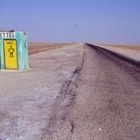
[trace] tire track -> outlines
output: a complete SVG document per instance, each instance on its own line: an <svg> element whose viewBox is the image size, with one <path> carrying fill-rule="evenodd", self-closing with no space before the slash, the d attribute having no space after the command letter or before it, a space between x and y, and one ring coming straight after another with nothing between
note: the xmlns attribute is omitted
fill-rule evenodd
<svg viewBox="0 0 140 140"><path fill-rule="evenodd" d="M53 106L52 115L49 121L49 123L46 129L42 130L43 131L43 135L41 139L45 140L49 140L53 139L52 136L57 129L62 127L65 122L66 124L66 119L70 113L72 109L75 102L75 99L77 95L76 91L75 93L77 86L78 88L77 81L79 77L80 73L80 72L82 69L85 59L85 47L83 47L83 54L80 65L74 70L72 75L70 79L66 81L65 82L62 86L58 97L56 98L55 103ZM71 133L75 132L74 131L74 122L70 120L69 122L68 120L68 125L70 126L69 131Z"/></svg>

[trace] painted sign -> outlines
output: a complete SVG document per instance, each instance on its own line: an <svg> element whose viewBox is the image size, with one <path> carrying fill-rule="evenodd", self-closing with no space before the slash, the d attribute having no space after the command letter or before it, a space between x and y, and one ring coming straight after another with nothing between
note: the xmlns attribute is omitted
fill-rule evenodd
<svg viewBox="0 0 140 140"><path fill-rule="evenodd" d="M6 69L17 69L18 68L17 57L17 43L15 39L5 39L3 40L4 46L4 52L5 66Z"/></svg>
<svg viewBox="0 0 140 140"><path fill-rule="evenodd" d="M15 38L14 32L0 32L0 38Z"/></svg>

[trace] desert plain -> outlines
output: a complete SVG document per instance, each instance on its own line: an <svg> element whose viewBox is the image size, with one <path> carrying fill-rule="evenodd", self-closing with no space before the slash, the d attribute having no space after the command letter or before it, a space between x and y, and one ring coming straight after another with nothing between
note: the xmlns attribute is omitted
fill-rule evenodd
<svg viewBox="0 0 140 140"><path fill-rule="evenodd" d="M29 43L29 67L26 71L4 70L0 71L1 82L0 83L0 139L3 140L139 140L140 136L140 58L140 45L118 45L78 43Z"/></svg>

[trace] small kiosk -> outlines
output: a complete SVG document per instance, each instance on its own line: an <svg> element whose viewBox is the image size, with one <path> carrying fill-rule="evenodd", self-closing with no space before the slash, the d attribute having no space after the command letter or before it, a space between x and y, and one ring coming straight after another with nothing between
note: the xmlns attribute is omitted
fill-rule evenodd
<svg viewBox="0 0 140 140"><path fill-rule="evenodd" d="M21 32L10 31L6 32L0 32L0 69L18 70L24 70L28 68L28 46L27 33L25 32Z"/></svg>

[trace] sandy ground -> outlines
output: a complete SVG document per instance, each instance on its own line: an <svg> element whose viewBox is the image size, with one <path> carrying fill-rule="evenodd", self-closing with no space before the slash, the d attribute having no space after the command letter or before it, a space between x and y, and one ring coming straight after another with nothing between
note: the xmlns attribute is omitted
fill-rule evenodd
<svg viewBox="0 0 140 140"><path fill-rule="evenodd" d="M140 62L140 45L109 45L97 44L97 46L99 46L103 48L105 48L118 53L126 56L134 59L135 60L139 60Z"/></svg>
<svg viewBox="0 0 140 140"><path fill-rule="evenodd" d="M31 43L33 42L29 43L29 55L33 55L32 54L41 52L45 51L49 51L54 49L58 49L63 47L70 46L78 44L79 43Z"/></svg>
<svg viewBox="0 0 140 140"><path fill-rule="evenodd" d="M134 45L136 44L132 45L116 45L112 44L108 45L106 44L107 45L103 44L102 44L100 45L108 46L116 48L122 48L127 49L136 50L140 51L140 45Z"/></svg>

